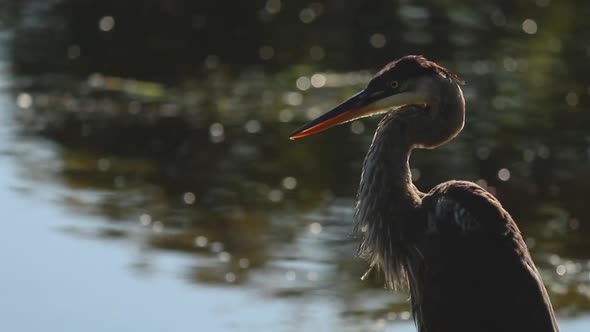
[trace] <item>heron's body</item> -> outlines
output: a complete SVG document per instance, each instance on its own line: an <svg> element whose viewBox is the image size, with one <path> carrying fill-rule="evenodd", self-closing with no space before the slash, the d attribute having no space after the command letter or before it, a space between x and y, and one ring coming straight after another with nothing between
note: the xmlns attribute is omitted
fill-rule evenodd
<svg viewBox="0 0 590 332"><path fill-rule="evenodd" d="M427 194L420 192L412 182L409 164L410 153L416 148L434 148L448 142L460 132L464 123L464 101L458 77L441 67L421 57L408 56L390 64L376 75L365 90L330 112L299 130L292 137L302 137L352 119L376 113L389 106L397 107L397 111L388 113L380 123L364 163L355 216L356 227L364 234L359 252L372 264L383 270L388 285L405 284L409 286L414 317L420 332L521 332L525 331L554 332L558 330L552 307L540 277L516 224L493 196L474 183L462 181L450 181L437 186Z"/></svg>
<svg viewBox="0 0 590 332"><path fill-rule="evenodd" d="M423 198L419 209L423 215L421 233L416 246L423 256L423 260L411 263L416 279L410 283L413 295L414 310L420 332L449 331L502 331L506 332L539 331L556 331L557 327L549 299L533 262L515 223L497 200L479 186L469 182L451 181L439 185Z"/></svg>

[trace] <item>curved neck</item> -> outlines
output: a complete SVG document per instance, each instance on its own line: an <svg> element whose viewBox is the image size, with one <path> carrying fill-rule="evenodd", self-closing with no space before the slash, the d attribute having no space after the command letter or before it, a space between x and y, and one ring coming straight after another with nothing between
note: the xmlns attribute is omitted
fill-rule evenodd
<svg viewBox="0 0 590 332"><path fill-rule="evenodd" d="M430 104L426 106L409 105L386 115L380 123L374 136L373 141L364 162L358 198L356 218L358 223L383 223L387 218L412 209L419 205L421 194L412 183L409 162L409 158L413 148L434 148L451 140L462 130L464 122L464 100L462 92L458 85L450 79L440 78L432 97Z"/></svg>
<svg viewBox="0 0 590 332"><path fill-rule="evenodd" d="M373 224L381 229L385 223L392 223L392 217L412 210L419 205L422 194L418 191L412 182L409 164L409 158L414 145L408 138L405 122L395 114L389 114L381 122L374 136L372 144L364 161L356 212L356 220L362 228ZM400 231L399 235L404 235Z"/></svg>
<svg viewBox="0 0 590 332"><path fill-rule="evenodd" d="M364 162L355 215L355 228L363 233L363 240L359 248L359 254L369 260L371 267L376 265L384 271L387 285L392 288L397 285L406 284L408 270L406 261L411 255L411 249L406 245L415 241L408 238L413 232L406 228L414 226L404 221L412 220L417 207L421 204L422 195L412 183L409 162L412 145L407 138L404 123L396 120L395 116L387 116L380 124Z"/></svg>
<svg viewBox="0 0 590 332"><path fill-rule="evenodd" d="M358 252L371 262L371 266L377 265L383 269L387 284L392 287L400 283L405 283L411 277L412 270L408 263L417 253L415 247L415 232L420 226L419 209L423 195L412 183L409 162L410 155L413 148L433 148L449 141L462 130L464 118L464 102L461 90L454 82L447 80L440 86L437 94L429 106L407 106L393 113L388 114L381 122L374 136L372 144L364 162L355 215L356 229L364 233L363 239Z"/></svg>

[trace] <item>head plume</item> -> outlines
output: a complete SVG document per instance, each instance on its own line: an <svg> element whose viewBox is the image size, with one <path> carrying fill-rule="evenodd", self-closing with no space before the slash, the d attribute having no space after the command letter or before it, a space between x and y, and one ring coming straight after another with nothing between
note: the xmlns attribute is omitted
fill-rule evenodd
<svg viewBox="0 0 590 332"><path fill-rule="evenodd" d="M454 81L458 84L464 84L464 81L455 74L433 62L428 60L421 55L408 55L390 63L385 66L373 77L372 81L380 80L383 77L393 76L407 78L420 75L429 74L439 74Z"/></svg>

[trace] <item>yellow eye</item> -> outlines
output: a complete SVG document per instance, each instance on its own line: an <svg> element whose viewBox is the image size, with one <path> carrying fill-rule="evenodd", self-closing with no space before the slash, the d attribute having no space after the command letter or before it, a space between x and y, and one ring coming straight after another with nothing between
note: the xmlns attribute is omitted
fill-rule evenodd
<svg viewBox="0 0 590 332"><path fill-rule="evenodd" d="M393 89L394 89L398 88L399 84L399 82L394 80L395 81L391 81L390 83L390 87Z"/></svg>

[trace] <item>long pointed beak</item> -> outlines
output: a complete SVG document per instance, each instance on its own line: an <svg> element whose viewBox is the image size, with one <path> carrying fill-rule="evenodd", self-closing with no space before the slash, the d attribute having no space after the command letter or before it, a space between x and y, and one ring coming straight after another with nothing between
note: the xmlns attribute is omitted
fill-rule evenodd
<svg viewBox="0 0 590 332"><path fill-rule="evenodd" d="M366 89L361 91L352 97L330 111L301 127L290 135L290 139L294 140L320 132L340 124L344 123L363 117L370 115L374 109L371 105L373 101Z"/></svg>
<svg viewBox="0 0 590 332"><path fill-rule="evenodd" d="M308 136L325 130L340 124L355 120L361 118L382 113L392 108L396 109L403 106L412 104L421 105L430 103L430 99L428 95L419 91L411 91L403 92L387 95L383 92L372 92L365 89L355 95L332 110L305 125L294 132L289 137L293 140Z"/></svg>

